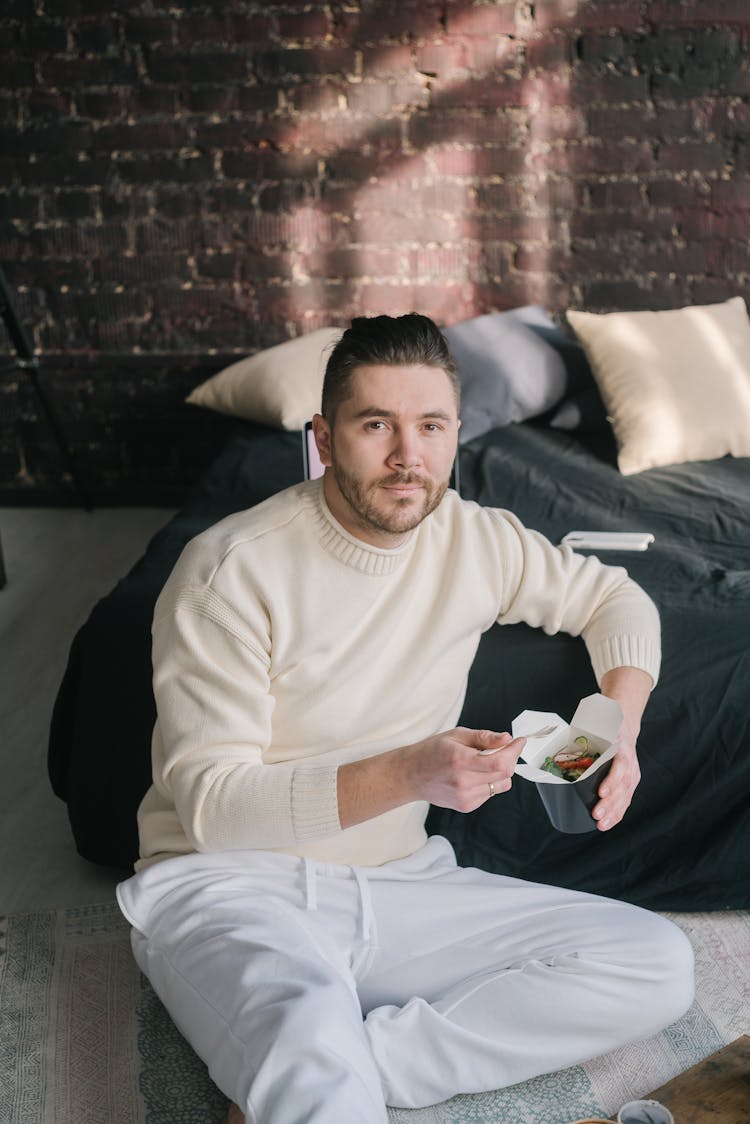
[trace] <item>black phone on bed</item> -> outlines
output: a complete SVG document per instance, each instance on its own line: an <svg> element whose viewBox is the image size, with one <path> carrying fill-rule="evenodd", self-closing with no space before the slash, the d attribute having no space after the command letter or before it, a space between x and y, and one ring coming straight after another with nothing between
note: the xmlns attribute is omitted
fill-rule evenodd
<svg viewBox="0 0 750 1124"><path fill-rule="evenodd" d="M323 475L324 467L321 462L315 440L311 420L305 424L302 434L302 448L304 480L316 479ZM449 486L460 494L459 459L457 452L452 471Z"/></svg>

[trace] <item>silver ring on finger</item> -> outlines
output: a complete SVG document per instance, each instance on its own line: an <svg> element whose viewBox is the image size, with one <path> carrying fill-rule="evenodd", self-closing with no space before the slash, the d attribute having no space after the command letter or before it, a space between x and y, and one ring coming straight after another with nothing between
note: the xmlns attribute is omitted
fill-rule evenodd
<svg viewBox="0 0 750 1124"><path fill-rule="evenodd" d="M491 797L495 795L495 791L494 784L491 782L487 782L489 790L489 796Z"/></svg>

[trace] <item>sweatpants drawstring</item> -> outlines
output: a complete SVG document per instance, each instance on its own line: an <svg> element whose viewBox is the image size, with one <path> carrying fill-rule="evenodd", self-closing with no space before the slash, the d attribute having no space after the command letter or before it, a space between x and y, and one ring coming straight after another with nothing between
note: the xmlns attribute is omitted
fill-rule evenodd
<svg viewBox="0 0 750 1124"><path fill-rule="evenodd" d="M368 941L373 933L374 925L374 914L369 885L365 872L360 867L350 866L349 868L358 888L359 896L359 920L360 936L363 941ZM314 911L318 909L317 861L307 858L303 858L305 877L305 907L307 911Z"/></svg>
<svg viewBox="0 0 750 1124"><path fill-rule="evenodd" d="M358 886L360 897L360 915L361 935L362 941L368 941L372 933L374 916L369 885L366 875L361 868L351 866L350 868Z"/></svg>
<svg viewBox="0 0 750 1124"><path fill-rule="evenodd" d="M305 877L306 911L313 911L317 910L317 894L316 863L308 858L304 858Z"/></svg>

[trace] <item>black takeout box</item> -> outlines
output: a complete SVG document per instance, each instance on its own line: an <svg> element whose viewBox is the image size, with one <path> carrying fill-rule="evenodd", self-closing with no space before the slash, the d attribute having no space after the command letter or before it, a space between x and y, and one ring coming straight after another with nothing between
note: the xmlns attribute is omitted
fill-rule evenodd
<svg viewBox="0 0 750 1124"><path fill-rule="evenodd" d="M581 700L569 725L558 714L525 710L511 723L514 737L524 736L528 737L521 761L516 765L515 774L535 784L553 826L563 833L582 833L596 830L597 824L590 814L598 800L598 788L609 770L617 749L615 739L622 720L622 711L619 703L600 694L594 694ZM579 735L588 738L589 750L602 754L577 781L569 781L542 770L541 766L545 759L574 742ZM540 737L529 737L533 732L553 726L552 731Z"/></svg>

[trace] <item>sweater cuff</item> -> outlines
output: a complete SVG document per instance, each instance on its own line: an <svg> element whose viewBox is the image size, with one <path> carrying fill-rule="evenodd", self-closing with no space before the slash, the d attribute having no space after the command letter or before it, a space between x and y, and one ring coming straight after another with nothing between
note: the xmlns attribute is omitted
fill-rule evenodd
<svg viewBox="0 0 750 1124"><path fill-rule="evenodd" d="M629 635L625 634L606 638L589 654L596 679L599 684L606 673L618 667L631 666L647 672L652 678L655 687L659 676L661 657L661 650L659 642L650 637L639 634Z"/></svg>
<svg viewBox="0 0 750 1124"><path fill-rule="evenodd" d="M318 839L337 834L341 831L338 807L337 777L338 765L307 768L301 767L294 768L291 790L291 807L294 835L297 842L313 839Z"/></svg>

